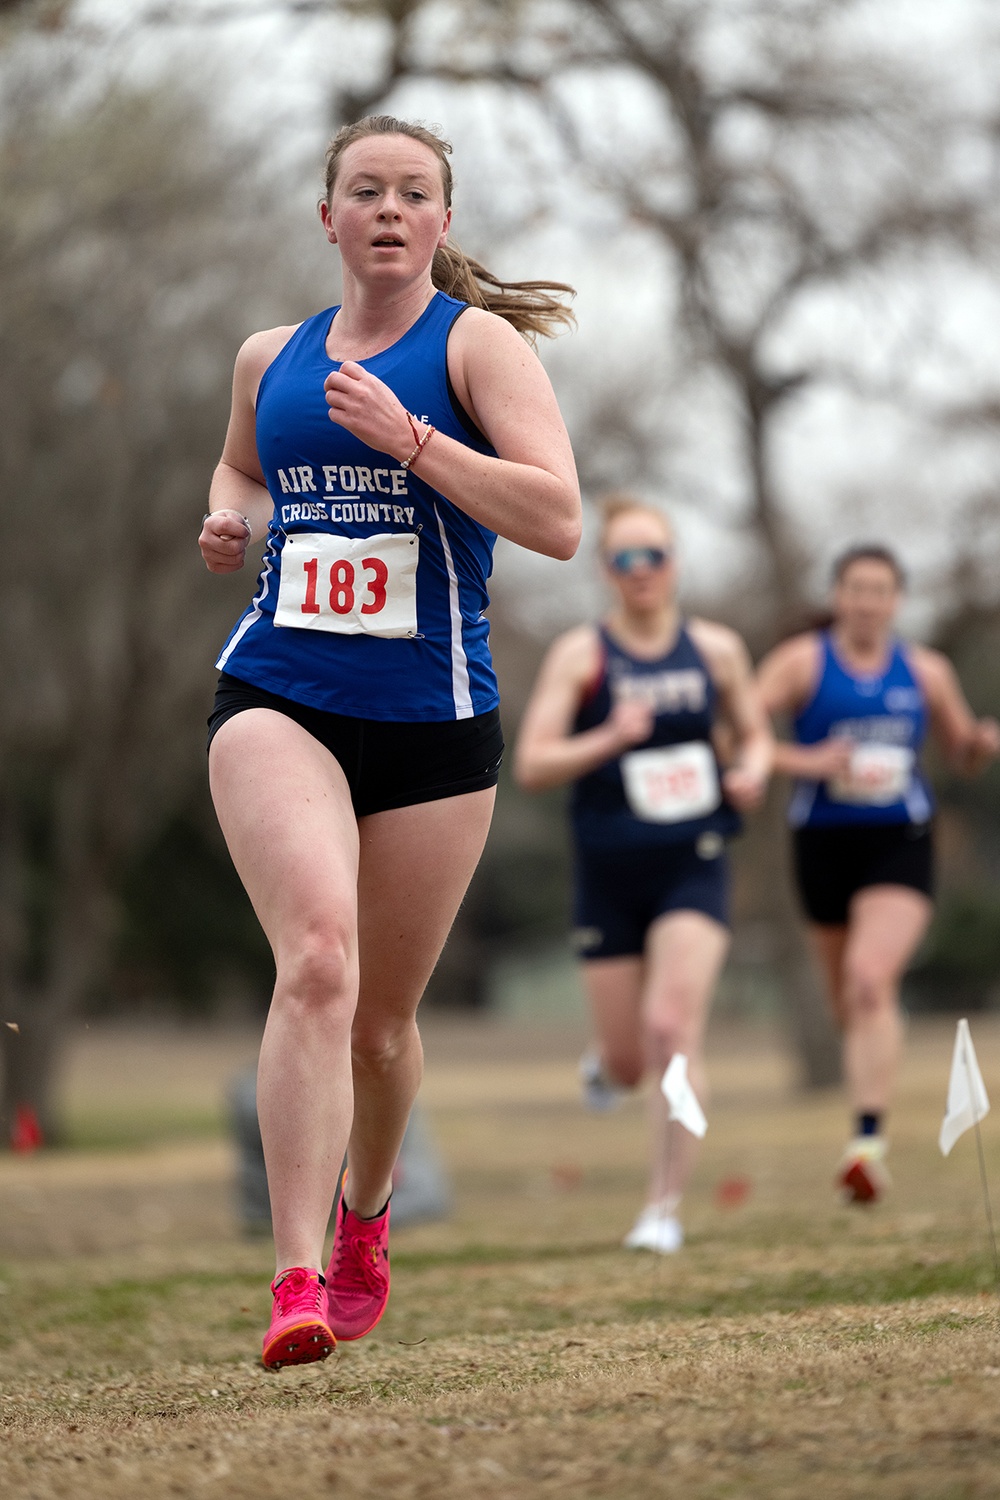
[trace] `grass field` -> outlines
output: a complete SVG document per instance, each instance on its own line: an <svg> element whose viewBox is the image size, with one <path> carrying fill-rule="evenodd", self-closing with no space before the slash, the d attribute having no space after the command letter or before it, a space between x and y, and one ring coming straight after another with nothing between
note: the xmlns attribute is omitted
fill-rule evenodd
<svg viewBox="0 0 1000 1500"><path fill-rule="evenodd" d="M585 1115L576 1099L574 1030L438 1024L429 1029L425 1103L456 1189L454 1217L395 1236L393 1302L377 1332L320 1365L268 1375L256 1363L268 1305L269 1247L240 1239L233 1221L230 1149L217 1132L224 1082L254 1051L248 1035L86 1033L74 1053L68 1086L74 1137L90 1147L0 1163L0 1495L19 1499L156 1500L162 1496L251 1497L570 1497L817 1500L830 1496L963 1500L1000 1496L1000 1321L971 1135L944 1162L936 1150L954 1027L935 1023L913 1027L893 1134L894 1195L883 1208L849 1213L837 1205L829 1183L846 1124L841 1099L798 1095L781 1052L766 1032L722 1030L712 1038L710 1129L685 1215L688 1245L671 1260L626 1253L617 1245L642 1197L645 1130L639 1101L603 1118ZM973 1023L988 1088L1000 1085L1000 1021ZM983 1130L995 1196L1000 1200L1000 1125L991 1116ZM751 1189L741 1205L726 1207L724 1183L738 1177Z"/></svg>

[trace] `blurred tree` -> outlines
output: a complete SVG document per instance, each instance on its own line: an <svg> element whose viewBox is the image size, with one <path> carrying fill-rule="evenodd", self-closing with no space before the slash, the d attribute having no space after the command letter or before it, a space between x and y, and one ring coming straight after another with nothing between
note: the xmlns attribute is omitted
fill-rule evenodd
<svg viewBox="0 0 1000 1500"><path fill-rule="evenodd" d="M864 400L924 402L913 338L884 338L876 354L845 337L843 323L872 324L895 281L946 250L956 269L992 254L996 150L992 105L950 93L944 72L860 0L534 0L237 0L225 7L181 0L155 8L159 20L226 20L269 12L309 22L328 14L342 40L367 24L365 48L342 47L344 65L333 67L332 123L393 106L402 89L425 83L480 93L493 103L497 127L539 188L526 187L525 216L603 204L657 247L669 285L659 337L646 320L647 350L628 381L609 387L604 366L565 371L575 412L573 433L585 486L594 491L615 482L670 490L680 422L702 427L700 504L744 544L746 586L721 606L761 650L808 613L818 543L832 530L789 489L781 452L790 419L818 387L847 386ZM806 958L787 876L781 797L775 794L742 847L744 914L771 934L769 960L783 975L789 1018L808 1082L823 1083L836 1077L838 1048ZM460 938L474 987L476 945L467 932ZM476 924L476 904L469 901L458 926ZM918 325L927 308L925 289L916 296Z"/></svg>
<svg viewBox="0 0 1000 1500"><path fill-rule="evenodd" d="M871 331L900 276L913 290L919 266L945 251L953 270L989 258L997 144L990 105L949 96L931 57L919 58L890 20L879 27L859 0L564 0L159 0L130 14L130 26L228 26L244 18L285 15L291 27L330 17L338 45L331 49L330 123L431 96L439 118L446 91L478 91L518 167L523 192L516 212L496 207L493 183L465 185L466 225L485 249L498 226L594 211L606 238L609 225L630 226L658 259L669 293L660 299L660 328L644 318L642 350L629 350L630 378L569 353L562 377L584 483L591 492L622 482L678 495L677 474L698 472L698 504L742 545L743 587L710 604L743 628L759 650L800 618L811 600L814 561L834 528L795 494L783 456L790 424L819 389L848 388L863 402L928 403L912 338L853 339L847 327ZM741 853L743 912L752 921L757 951L782 972L790 1022L809 1082L833 1079L838 1053L803 950L786 874L781 798L774 795L766 817L754 821ZM472 1003L483 996L484 955L505 923L494 920L502 869L513 865L506 831L492 842L435 984L437 992ZM511 822L531 845L559 861L547 810ZM493 613L498 648L508 634L526 661L532 654L526 633L511 629L517 602L508 599ZM927 286L915 288L918 325L928 306ZM508 730L516 720L516 694L507 696ZM45 6L24 4L17 13L41 14ZM683 427L700 433L694 450Z"/></svg>
<svg viewBox="0 0 1000 1500"><path fill-rule="evenodd" d="M0 482L5 504L4 606L0 626L5 686L0 732L0 1008L0 1099L6 1126L18 1104L34 1107L49 1140L59 1134L52 1083L68 1024L107 975L120 923L119 882L138 850L152 843L203 775L203 728L212 690L212 657L246 590L206 576L194 544L208 480L224 432L232 355L260 312L252 306L283 236L253 187L253 150L212 129L193 99L166 88L141 93L83 74L65 55L10 59L0 80L0 371Z"/></svg>
<svg viewBox="0 0 1000 1500"><path fill-rule="evenodd" d="M60 29L74 0L0 0L0 38L13 36L18 31L32 28L49 31Z"/></svg>
<svg viewBox="0 0 1000 1500"><path fill-rule="evenodd" d="M533 103L577 177L658 239L676 290L662 338L672 347L682 399L702 393L734 451L739 503L729 514L756 556L752 587L737 604L725 601L759 650L808 614L814 539L783 491L778 457L785 414L816 383L842 379L863 387L868 371L829 343L788 339L797 315L834 291L849 301L853 282L897 271L902 260L942 249L974 258L982 251L993 204L992 121L931 92L891 45L880 50L851 0L747 0L742 4L682 0L651 6L618 0L453 7L451 28L429 50L415 3L378 6L389 24L381 98L404 78L432 76L455 84L492 83ZM839 1070L839 1048L807 960L787 877L782 799L775 794L744 845L744 915L767 923L805 1076L813 1085L833 1081ZM577 445L583 479L607 483L607 429L639 435L627 407L649 420L649 393L620 391L609 416L607 387L597 380ZM911 356L878 372L878 397L904 399L909 392ZM342 89L336 100L341 109L373 108L378 85L363 94ZM961 151L968 161L976 141L986 150L980 169L956 169ZM631 446L650 470L648 435Z"/></svg>
<svg viewBox="0 0 1000 1500"><path fill-rule="evenodd" d="M861 7L837 0L750 0L737 7L706 0L643 7L624 0L582 0L568 9L547 5L523 19L517 37L498 31L491 65L458 64L455 73L521 84L548 114L571 161L597 189L658 238L671 266L676 295L665 335L685 368L677 383L702 393L715 409L736 453L740 502L731 515L756 555L750 591L723 605L759 650L808 616L815 538L782 486L779 453L785 415L812 384L844 378L863 385L865 372L844 358L787 337L802 304L849 290L857 278L895 271L903 257L940 249L977 254L992 205L992 172L956 173L955 156L974 134L970 112L937 104L899 59L873 49L870 34L849 24ZM839 1048L804 949L787 873L782 796L772 794L765 815L753 822L741 851L743 914L771 930L770 961L781 975L790 1022L808 1083L832 1083L839 1072ZM593 109L595 97L621 98L622 81L645 98L643 135L610 109ZM904 362L879 374L879 396L906 397L910 371ZM989 119L979 136L989 146Z"/></svg>

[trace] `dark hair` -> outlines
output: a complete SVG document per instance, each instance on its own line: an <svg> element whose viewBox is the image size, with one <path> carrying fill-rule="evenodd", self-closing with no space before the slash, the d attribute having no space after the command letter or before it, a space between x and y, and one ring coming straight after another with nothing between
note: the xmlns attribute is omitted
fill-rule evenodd
<svg viewBox="0 0 1000 1500"><path fill-rule="evenodd" d="M882 543L854 544L840 554L835 560L832 567L832 583L839 583L849 568L857 561L868 560L879 562L890 568L893 573L898 587L904 590L907 580L905 570L893 551Z"/></svg>
<svg viewBox="0 0 1000 1500"><path fill-rule="evenodd" d="M559 326L571 326L576 322L573 313L553 293L575 296L575 290L567 284L540 280L504 282L452 244L435 250L431 272L433 284L448 295L502 317L531 342L540 334L553 337ZM386 115L368 116L341 128L328 146L326 161L326 202L330 201L343 152L358 140L377 135L403 135L428 147L436 156L440 166L446 207L451 207L453 184L450 162L451 144L428 127Z"/></svg>

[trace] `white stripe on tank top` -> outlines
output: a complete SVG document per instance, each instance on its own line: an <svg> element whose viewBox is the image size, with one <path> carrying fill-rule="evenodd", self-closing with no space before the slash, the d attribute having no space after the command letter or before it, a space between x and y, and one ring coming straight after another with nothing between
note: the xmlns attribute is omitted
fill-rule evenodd
<svg viewBox="0 0 1000 1500"><path fill-rule="evenodd" d="M443 519L435 501L434 506L449 582L449 605L451 632L452 686L456 719L470 718L474 716L467 657L464 645L458 581L450 545Z"/></svg>
<svg viewBox="0 0 1000 1500"><path fill-rule="evenodd" d="M263 568L261 578L261 587L253 600L251 609L234 634L215 663L217 670L224 671L231 654L250 628L254 624L262 617L261 603L267 597L275 553L273 545L270 540L263 557Z"/></svg>

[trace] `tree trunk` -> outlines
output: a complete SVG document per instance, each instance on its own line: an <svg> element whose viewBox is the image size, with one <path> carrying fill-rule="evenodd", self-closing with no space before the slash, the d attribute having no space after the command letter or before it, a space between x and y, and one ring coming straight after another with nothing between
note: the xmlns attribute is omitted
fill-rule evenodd
<svg viewBox="0 0 1000 1500"><path fill-rule="evenodd" d="M786 1035L798 1061L801 1084L808 1089L836 1085L842 1077L839 1038L807 947L790 868L790 843L785 814L786 798L781 788L772 785L765 807L748 820L747 832L735 847L738 919L762 925L768 934L766 961L778 980Z"/></svg>
<svg viewBox="0 0 1000 1500"><path fill-rule="evenodd" d="M56 1087L63 1051L66 1027L56 1023L46 1009L42 996L25 997L12 1006L5 995L5 1023L0 1031L0 1125L3 1146L9 1146L13 1140L19 1111L25 1107L31 1110L41 1130L44 1145L58 1144L64 1137L64 1127L57 1108L58 1091Z"/></svg>
<svg viewBox="0 0 1000 1500"><path fill-rule="evenodd" d="M109 888L115 870L92 829L87 768L80 762L64 767L57 794L50 798L54 821L49 859L28 852L29 797L14 786L0 806L0 1001L0 1132L0 1145L10 1144L19 1109L29 1108L40 1125L46 1145L57 1143L65 1134L56 1099L59 1067L71 1026L106 970L117 913ZM41 933L31 937L32 927L39 924L39 888L45 898Z"/></svg>
<svg viewBox="0 0 1000 1500"><path fill-rule="evenodd" d="M800 1080L803 1086L810 1089L836 1086L843 1080L840 1041L833 1024L828 1006L820 990L814 966L797 925L786 927L787 947L779 956L776 967L781 985L789 1035L793 1042L800 1067Z"/></svg>

